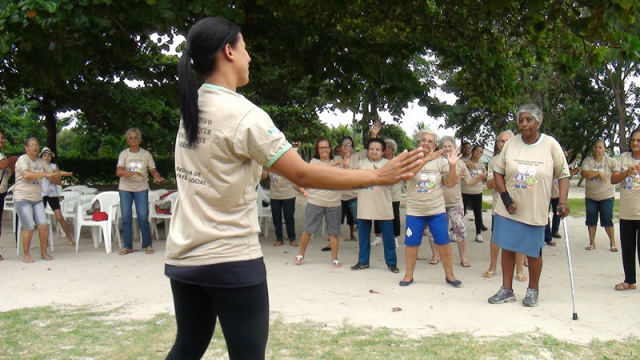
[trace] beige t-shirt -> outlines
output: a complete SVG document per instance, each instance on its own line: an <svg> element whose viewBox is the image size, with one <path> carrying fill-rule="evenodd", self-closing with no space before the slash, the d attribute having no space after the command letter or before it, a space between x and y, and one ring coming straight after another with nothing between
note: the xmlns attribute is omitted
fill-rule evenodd
<svg viewBox="0 0 640 360"><path fill-rule="evenodd" d="M495 213L501 216L523 223L535 226L545 226L548 222L548 213L552 184L552 180L564 178L570 175L567 163L561 147L553 137L542 134L536 143L530 145L524 143L520 134L508 140L493 165L494 171L504 175L506 188L517 207L516 214L509 214L501 200L497 202Z"/></svg>
<svg viewBox="0 0 640 360"><path fill-rule="evenodd" d="M640 220L640 174L626 177L620 184L620 201L619 218L625 220ZM621 154L618 160L618 166L615 171L624 172L632 165L640 163L640 159L633 159L631 152L626 152Z"/></svg>
<svg viewBox="0 0 640 360"><path fill-rule="evenodd" d="M1 169L0 172L0 194L4 193L7 191L8 187L8 183L11 176L11 166L7 166L5 169ZM0 161L6 159L6 155L1 152L0 153Z"/></svg>
<svg viewBox="0 0 640 360"><path fill-rule="evenodd" d="M487 181L494 180L494 162L497 161L498 157L496 154L490 161L488 166L488 170ZM494 190L492 196L492 216L495 214L496 204L501 201L500 195L499 194L497 190L494 186Z"/></svg>
<svg viewBox="0 0 640 360"><path fill-rule="evenodd" d="M37 201L42 201L41 188L42 179L30 180L25 179L22 173L25 170L29 170L33 172L42 172L51 173L54 171L45 161L38 157L34 161L30 159L28 155L24 154L18 158L15 166L16 170L16 175L14 191L14 201L26 200L38 202Z"/></svg>
<svg viewBox="0 0 640 360"><path fill-rule="evenodd" d="M282 200L294 198L297 196L298 192L293 187L290 181L284 177L281 176L274 173L270 173L270 198L276 200Z"/></svg>
<svg viewBox="0 0 640 360"><path fill-rule="evenodd" d="M133 192L137 192L147 190L149 189L148 178L148 171L155 168L155 164L151 154L146 150L142 148L137 152L135 154L128 149L123 150L120 154L118 160L117 167L122 167L128 171L134 171L138 172L144 176L144 180L137 176L127 177L121 177L119 181L119 190Z"/></svg>
<svg viewBox="0 0 640 360"><path fill-rule="evenodd" d="M176 138L175 157L176 177L179 195L172 215L170 233L167 242L165 255L167 264L181 266L205 265L257 259L263 256L258 238L260 230L257 213L257 193L256 188L263 166L269 167L292 147L266 113L242 96L230 90L205 84L198 90L199 125L198 138L191 147L187 142L182 122Z"/></svg>
<svg viewBox="0 0 640 360"><path fill-rule="evenodd" d="M407 185L406 214L414 216L429 216L439 214L445 212L445 204L443 192L441 184L444 178L448 177L449 171L449 166L448 161L440 157L425 164L412 179L407 180Z"/></svg>
<svg viewBox="0 0 640 360"><path fill-rule="evenodd" d="M366 159L366 150L363 150L352 154L349 161L349 169L356 169L359 162ZM357 190L342 190L341 193L341 201L345 201L357 198ZM340 160L343 158L340 156L338 156L333 159L336 160Z"/></svg>
<svg viewBox="0 0 640 360"><path fill-rule="evenodd" d="M394 218L393 213L392 201L391 186L377 185L357 190L358 205L357 208L357 218L365 220L391 220ZM358 169L366 170L377 169L388 163L389 160L383 159L373 164L369 159L363 159L357 166Z"/></svg>
<svg viewBox="0 0 640 360"><path fill-rule="evenodd" d="M477 194L481 194L483 189L483 183L484 182L480 181L473 185L468 185L464 182L461 183L461 192L465 194L471 194L469 195ZM472 166L467 166L469 173L470 177L474 178L481 175L486 172L486 165L479 161Z"/></svg>
<svg viewBox="0 0 640 360"><path fill-rule="evenodd" d="M401 201L402 191L403 181L401 181L397 183L390 186L391 187L392 197L392 202L399 202Z"/></svg>
<svg viewBox="0 0 640 360"><path fill-rule="evenodd" d="M307 202L317 206L324 207L335 207L341 205L341 195L342 191L334 190L329 190L312 188L308 188L308 193ZM330 162L326 163L319 159L312 158L309 164L315 164L324 166L328 166L335 160L331 160Z"/></svg>
<svg viewBox="0 0 640 360"><path fill-rule="evenodd" d="M459 160L456 164L456 171L458 178L456 184L452 188L447 187L442 184L443 191L445 202L445 206L448 207L463 204L462 200L461 183L465 182L461 180L470 178L469 172L464 162ZM448 171L444 178L448 178ZM459 176L462 175L462 177Z"/></svg>
<svg viewBox="0 0 640 360"><path fill-rule="evenodd" d="M615 185L611 184L611 177L613 170L617 168L618 164L615 159L612 158L605 155L600 161L596 161L592 156L587 157L582 163L581 168L583 170L594 171L599 171L605 174L606 181L603 182L598 176L589 180L585 178L585 194L586 198L596 201L606 200L615 197Z"/></svg>

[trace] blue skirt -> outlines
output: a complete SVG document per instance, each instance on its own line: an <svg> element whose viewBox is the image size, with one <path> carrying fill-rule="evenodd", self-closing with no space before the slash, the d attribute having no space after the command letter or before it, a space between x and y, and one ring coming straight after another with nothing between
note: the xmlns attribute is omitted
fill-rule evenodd
<svg viewBox="0 0 640 360"><path fill-rule="evenodd" d="M540 256L544 243L545 226L533 226L509 219L496 214L494 219L493 233L493 237L492 241L501 248L512 251L525 254L525 255L536 258Z"/></svg>

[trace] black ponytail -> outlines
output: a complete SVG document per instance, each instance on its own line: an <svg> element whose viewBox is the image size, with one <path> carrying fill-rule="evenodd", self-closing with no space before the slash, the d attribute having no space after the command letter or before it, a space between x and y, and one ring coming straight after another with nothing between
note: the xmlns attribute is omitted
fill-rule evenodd
<svg viewBox="0 0 640 360"><path fill-rule="evenodd" d="M198 88L205 78L215 70L217 54L228 44L235 46L239 39L240 27L225 18L217 17L210 17L198 21L190 30L187 36L187 46L178 64L179 94L182 123L185 130L187 143L192 146L198 138L198 122L199 118L198 99Z"/></svg>

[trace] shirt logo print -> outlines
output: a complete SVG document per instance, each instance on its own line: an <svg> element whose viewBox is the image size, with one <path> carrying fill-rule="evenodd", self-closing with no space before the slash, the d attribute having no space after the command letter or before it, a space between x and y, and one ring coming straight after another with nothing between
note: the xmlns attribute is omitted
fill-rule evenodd
<svg viewBox="0 0 640 360"><path fill-rule="evenodd" d="M537 172L537 168L532 166L531 167L523 165L518 166L518 174L514 175L515 184L515 188L526 189L533 189L535 184L539 181L537 179L535 176Z"/></svg>

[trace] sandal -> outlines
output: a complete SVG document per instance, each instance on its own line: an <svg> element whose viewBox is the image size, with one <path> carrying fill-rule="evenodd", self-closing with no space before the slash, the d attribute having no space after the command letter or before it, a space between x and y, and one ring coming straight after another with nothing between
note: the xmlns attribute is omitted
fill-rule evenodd
<svg viewBox="0 0 640 360"><path fill-rule="evenodd" d="M295 259L294 261L296 265L301 265L302 261L304 258L304 256L300 255L296 255Z"/></svg>
<svg viewBox="0 0 640 360"><path fill-rule="evenodd" d="M33 263L36 261L33 258L29 257L23 257L23 260L21 260L25 263Z"/></svg>
<svg viewBox="0 0 640 360"><path fill-rule="evenodd" d="M48 260L46 261L53 260L53 257L52 256L48 254L43 254L45 255L41 255L41 258L44 260Z"/></svg>
<svg viewBox="0 0 640 360"><path fill-rule="evenodd" d="M433 265L437 265L439 262L439 260L435 259L431 259L433 260L429 260L429 264Z"/></svg>
<svg viewBox="0 0 640 360"><path fill-rule="evenodd" d="M284 243L282 240L278 240L272 245L275 247L281 246L285 244Z"/></svg>
<svg viewBox="0 0 640 360"><path fill-rule="evenodd" d="M69 241L67 242L69 246L75 246L75 241L71 240L67 240Z"/></svg>
<svg viewBox="0 0 640 360"><path fill-rule="evenodd" d="M339 260L335 259L337 260L333 260L332 263L334 268L338 268L342 267L342 266Z"/></svg>
<svg viewBox="0 0 640 360"><path fill-rule="evenodd" d="M298 247L298 243L294 240L295 241L290 241L290 245L293 247Z"/></svg>
<svg viewBox="0 0 640 360"><path fill-rule="evenodd" d="M516 280L520 282L524 282L527 281L527 276L522 273L517 273L516 276Z"/></svg>
<svg viewBox="0 0 640 360"><path fill-rule="evenodd" d="M154 248L153 250L152 246L149 246L145 248L145 253L148 254L153 254L154 252Z"/></svg>
<svg viewBox="0 0 640 360"><path fill-rule="evenodd" d="M133 252L133 250L125 247L126 248L122 248L119 252L119 255L125 255Z"/></svg>
<svg viewBox="0 0 640 360"><path fill-rule="evenodd" d="M595 244L593 244L588 246L584 249L587 250L592 250L596 249L596 248Z"/></svg>
<svg viewBox="0 0 640 360"><path fill-rule="evenodd" d="M613 246L614 247L611 247L610 251L613 252L618 252L618 251L617 247Z"/></svg>
<svg viewBox="0 0 640 360"><path fill-rule="evenodd" d="M482 274L483 278L492 278L495 274L495 270L487 270L483 275Z"/></svg>
<svg viewBox="0 0 640 360"><path fill-rule="evenodd" d="M625 282L624 282L616 285L615 285L614 289L618 291L636 289L636 285L634 284L629 284Z"/></svg>
<svg viewBox="0 0 640 360"><path fill-rule="evenodd" d="M460 263L461 265L461 266L466 268L472 266L466 261L464 261Z"/></svg>

